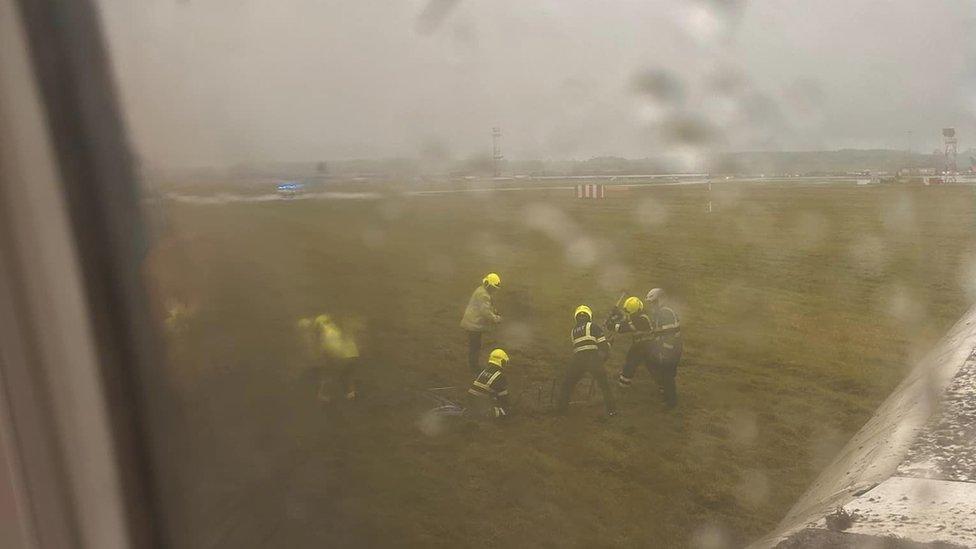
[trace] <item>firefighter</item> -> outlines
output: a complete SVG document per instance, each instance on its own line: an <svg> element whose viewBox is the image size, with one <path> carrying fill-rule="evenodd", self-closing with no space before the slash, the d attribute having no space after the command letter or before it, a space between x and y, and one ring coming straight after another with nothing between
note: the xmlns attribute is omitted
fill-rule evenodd
<svg viewBox="0 0 976 549"><path fill-rule="evenodd" d="M653 377L657 375L654 369L656 362L653 343L653 326L650 316L644 313L644 304L639 298L632 296L624 301L622 314L612 315L608 322L615 333L632 334L632 343L627 353L622 371L618 374L618 383L621 388L629 388L632 383L636 368L643 363Z"/></svg>
<svg viewBox="0 0 976 549"><path fill-rule="evenodd" d="M662 301L665 292L659 288L654 288L648 292L645 300L652 326L652 349L653 369L656 373L655 378L662 389L668 407L674 407L677 403L676 380L677 369L683 350L683 343L678 315L669 307L663 306Z"/></svg>
<svg viewBox="0 0 976 549"><path fill-rule="evenodd" d="M505 419L510 413L510 404L508 382L505 372L509 362L509 355L503 350L499 348L491 351L488 361L488 365L479 373L469 389L468 393L478 398L475 407L483 410L487 408L485 415L495 419Z"/></svg>
<svg viewBox="0 0 976 549"><path fill-rule="evenodd" d="M499 275L495 273L489 273L483 278L482 283L475 289L470 298L460 324L466 335L468 351L468 365L470 370L477 375L479 371L480 355L483 333L490 330L502 320L494 307L493 296L500 286L501 282Z"/></svg>
<svg viewBox="0 0 976 549"><path fill-rule="evenodd" d="M353 401L358 397L354 373L357 368L360 356L358 346L354 339L349 333L342 330L329 315L322 314L312 318L304 318L298 321L298 327L305 337L308 353L315 364L314 368L320 379L317 396L320 401L328 404L331 400L327 390L328 381L331 377L342 386L347 400Z"/></svg>
<svg viewBox="0 0 976 549"><path fill-rule="evenodd" d="M604 364L610 353L610 345L601 327L593 323L593 312L587 305L579 305L574 312L575 325L571 332L571 338L573 346L573 357L565 373L557 406L559 412L565 412L568 407L569 401L576 385L586 373L599 385L608 416L615 416L617 412L605 369Z"/></svg>

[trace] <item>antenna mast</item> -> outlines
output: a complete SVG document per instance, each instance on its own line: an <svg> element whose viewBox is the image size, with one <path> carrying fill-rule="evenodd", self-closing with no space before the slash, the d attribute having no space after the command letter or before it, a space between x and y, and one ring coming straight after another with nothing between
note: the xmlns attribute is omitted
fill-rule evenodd
<svg viewBox="0 0 976 549"><path fill-rule="evenodd" d="M945 159L944 170L944 183L956 183L956 176L958 172L957 161L957 140L954 128L945 128L941 131L944 138L944 155Z"/></svg>
<svg viewBox="0 0 976 549"><path fill-rule="evenodd" d="M499 177L501 173L501 162L503 158L501 151L501 132L500 127L492 127L492 133L493 155L492 154L494 176Z"/></svg>

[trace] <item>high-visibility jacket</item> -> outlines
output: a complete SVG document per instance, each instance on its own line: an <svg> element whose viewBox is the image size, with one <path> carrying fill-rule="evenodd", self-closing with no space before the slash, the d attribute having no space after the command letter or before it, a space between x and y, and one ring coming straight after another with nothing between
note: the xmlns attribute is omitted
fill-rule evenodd
<svg viewBox="0 0 976 549"><path fill-rule="evenodd" d="M601 351L606 354L610 352L610 345L605 336L602 328L588 320L582 320L573 329L571 333L574 354L584 352L596 352Z"/></svg>
<svg viewBox="0 0 976 549"><path fill-rule="evenodd" d="M482 284L475 289L470 298L460 323L461 328L469 331L480 332L486 331L490 329L501 320L494 307L492 296Z"/></svg>
<svg viewBox="0 0 976 549"><path fill-rule="evenodd" d="M359 358L359 352L358 346L353 338L334 324L326 324L320 328L320 335L321 345L325 354L333 358L344 359Z"/></svg>
<svg viewBox="0 0 976 549"><path fill-rule="evenodd" d="M360 357L358 346L352 335L344 331L335 324L331 322L323 324L316 323L314 318L304 318L299 321L298 325L305 335L310 346L310 352L317 357L322 355L335 359L351 359Z"/></svg>
<svg viewBox="0 0 976 549"><path fill-rule="evenodd" d="M493 415L497 417L508 415L509 397L509 392L508 383L503 370L494 365L490 365L482 371L473 382L468 391L469 394L479 397L487 398L494 402Z"/></svg>
<svg viewBox="0 0 976 549"><path fill-rule="evenodd" d="M630 316L613 326L614 331L618 333L628 333L633 334L633 342L650 341L653 337L653 323L649 316L644 312L639 314Z"/></svg>
<svg viewBox="0 0 976 549"><path fill-rule="evenodd" d="M661 347L663 352L668 355L676 354L680 355L683 345L680 327L680 321L677 314L671 308L662 306L656 309L651 312L651 317L654 339Z"/></svg>

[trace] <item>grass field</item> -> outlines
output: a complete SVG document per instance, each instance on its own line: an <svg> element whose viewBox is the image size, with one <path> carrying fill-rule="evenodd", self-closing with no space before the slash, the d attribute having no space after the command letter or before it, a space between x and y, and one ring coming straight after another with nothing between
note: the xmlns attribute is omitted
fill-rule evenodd
<svg viewBox="0 0 976 549"><path fill-rule="evenodd" d="M214 205L168 204L168 234L151 265L160 297L187 301L193 313L182 330L170 334L170 376L178 395L159 455L178 543L199 547L304 546L740 546L772 528L851 434L857 430L908 369L966 309L972 295L975 207L972 188L809 186L728 184L713 189L714 213L706 213L707 190L702 186L637 189L599 201L579 201L557 192L482 193L356 201L307 201ZM665 287L684 324L685 354L679 372L679 408L665 412L645 371L631 390L621 395L621 415L605 422L599 397L559 418L531 403L535 389L558 375L568 356L573 307L588 302L602 319L622 287L642 296L652 286ZM416 394L429 387L469 385L460 315L472 289L490 269L502 274L504 288L496 300L505 326L488 339L511 352L514 392L526 391L522 413L503 425L458 420L437 434L423 433L417 421L430 404ZM305 372L292 325L299 316L326 311L363 326L362 400L323 408L314 401L315 385ZM609 369L618 370L626 346L615 348Z"/></svg>

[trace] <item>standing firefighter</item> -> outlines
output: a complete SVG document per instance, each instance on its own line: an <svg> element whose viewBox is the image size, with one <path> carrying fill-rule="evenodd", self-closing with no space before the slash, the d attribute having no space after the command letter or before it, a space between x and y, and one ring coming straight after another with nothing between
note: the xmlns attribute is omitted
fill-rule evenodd
<svg viewBox="0 0 976 549"><path fill-rule="evenodd" d="M618 377L618 383L623 388L630 388L637 366L643 364L653 376L657 379L654 367L656 363L653 350L653 325L649 316L644 313L644 304L639 298L631 296L624 301L622 313L612 315L608 322L614 332L624 334L632 334L632 343L626 355L624 366Z"/></svg>
<svg viewBox="0 0 976 549"><path fill-rule="evenodd" d="M592 311L587 305L579 305L574 312L575 325L571 333L573 348L573 357L566 370L559 397L557 408L558 412L564 412L568 407L569 401L576 385L583 376L588 373L598 385L602 394L607 413L610 417L616 415L615 405L609 385L608 378L603 366L610 352L610 345L605 336L602 329L592 321L593 315Z"/></svg>
<svg viewBox="0 0 976 549"><path fill-rule="evenodd" d="M645 302L648 308L653 331L652 348L653 368L657 373L656 378L663 391L667 405L673 408L677 403L676 380L677 369L683 350L683 344L678 316L671 308L661 305L664 292L661 288L654 288L648 292Z"/></svg>
<svg viewBox="0 0 976 549"><path fill-rule="evenodd" d="M330 378L334 378L344 388L346 400L353 400L357 398L356 384L353 375L359 360L359 349L351 335L342 331L329 315L320 315L313 318L304 318L298 321L298 327L305 337L309 353L314 361L316 370L320 378L317 397L325 403L332 401L326 388Z"/></svg>
<svg viewBox="0 0 976 549"><path fill-rule="evenodd" d="M483 279L482 284L475 289L470 298L460 324L461 328L466 331L468 351L468 365L471 371L476 374L479 372L479 357L482 344L482 334L490 330L502 320L495 309L493 302L493 294L499 289L501 282L500 277L495 273L489 273Z"/></svg>
<svg viewBox="0 0 976 549"><path fill-rule="evenodd" d="M483 410L487 407L486 415L491 418L500 419L507 417L510 412L508 382L504 371L509 363L509 356L503 349L495 349L489 354L488 365L478 375L467 393L479 398L474 408Z"/></svg>

